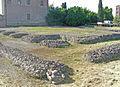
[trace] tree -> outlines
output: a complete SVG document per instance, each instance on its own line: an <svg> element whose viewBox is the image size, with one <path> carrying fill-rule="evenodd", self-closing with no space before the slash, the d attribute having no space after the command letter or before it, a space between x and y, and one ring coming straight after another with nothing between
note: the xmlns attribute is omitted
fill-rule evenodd
<svg viewBox="0 0 120 87"><path fill-rule="evenodd" d="M103 7L104 15L104 20L111 20L112 22L113 19L112 8L108 8L107 5L104 9Z"/></svg>
<svg viewBox="0 0 120 87"><path fill-rule="evenodd" d="M49 8L49 11L46 17L46 23L47 21L48 25L52 25L52 26L56 25L60 25L64 26L62 25L73 26L78 26L87 24L96 23L98 19L98 15L96 13L92 12L86 8L78 7L74 6L76 7L72 7L68 9L56 7L55 8L52 4Z"/></svg>
<svg viewBox="0 0 120 87"><path fill-rule="evenodd" d="M67 5L65 1L64 3L62 3L61 7L65 9L67 8Z"/></svg>
<svg viewBox="0 0 120 87"><path fill-rule="evenodd" d="M116 16L113 21L115 24L115 25L120 26L120 16Z"/></svg>
<svg viewBox="0 0 120 87"><path fill-rule="evenodd" d="M67 10L56 7L51 6L49 9L49 11L46 17L46 22L49 23L47 24L52 26L59 25L64 25L65 23L66 11Z"/></svg>
<svg viewBox="0 0 120 87"><path fill-rule="evenodd" d="M85 24L85 16L86 18L84 11L81 7L71 7L73 8L69 8L68 11L67 15L65 19L66 20L66 24L69 26L79 26Z"/></svg>
<svg viewBox="0 0 120 87"><path fill-rule="evenodd" d="M89 12L88 14L90 21L90 23L97 23L98 19L98 14L94 12Z"/></svg>
<svg viewBox="0 0 120 87"><path fill-rule="evenodd" d="M103 22L104 20L104 16L103 9L102 0L99 0L98 11L98 17L100 22Z"/></svg>

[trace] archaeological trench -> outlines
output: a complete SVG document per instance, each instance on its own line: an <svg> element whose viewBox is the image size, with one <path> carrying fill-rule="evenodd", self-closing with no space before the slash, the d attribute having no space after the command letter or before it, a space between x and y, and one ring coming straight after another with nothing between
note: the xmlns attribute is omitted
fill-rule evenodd
<svg viewBox="0 0 120 87"><path fill-rule="evenodd" d="M52 83L57 84L61 83L67 77L65 73L66 72L70 69L67 65L63 64L53 61L44 60L41 58L36 57L31 54L28 54L16 48L9 47L4 45L5 44L0 43L0 56L9 60L16 66L20 66L21 69L26 73L33 77L42 78L46 78L52 82ZM96 43L101 42L112 40L120 40L120 34L118 33L102 35L98 35L82 36L78 33L61 33L45 35L36 35L23 32L9 31L1 30L0 32L1 34L10 36L13 38L19 38L24 41L32 43L38 43L40 47L41 46L56 48L62 48L66 47L71 46L71 43L86 44L92 44ZM108 62L112 60L117 60L120 55L120 43L118 44L113 45L106 47L104 47L94 50L88 52L83 55L83 59L86 61L94 63Z"/></svg>

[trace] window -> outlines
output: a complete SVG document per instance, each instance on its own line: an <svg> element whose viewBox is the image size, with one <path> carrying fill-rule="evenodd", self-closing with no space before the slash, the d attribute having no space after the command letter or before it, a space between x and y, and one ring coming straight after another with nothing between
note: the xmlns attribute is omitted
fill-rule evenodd
<svg viewBox="0 0 120 87"><path fill-rule="evenodd" d="M27 13L27 20L30 20L30 13Z"/></svg>
<svg viewBox="0 0 120 87"><path fill-rule="evenodd" d="M11 4L11 0L7 0L7 4Z"/></svg>
<svg viewBox="0 0 120 87"><path fill-rule="evenodd" d="M40 5L41 6L43 6L44 5L43 0L41 0Z"/></svg>
<svg viewBox="0 0 120 87"><path fill-rule="evenodd" d="M30 0L26 0L26 4L29 5L30 5Z"/></svg>
<svg viewBox="0 0 120 87"><path fill-rule="evenodd" d="M21 0L17 0L17 4L20 5L21 5Z"/></svg>

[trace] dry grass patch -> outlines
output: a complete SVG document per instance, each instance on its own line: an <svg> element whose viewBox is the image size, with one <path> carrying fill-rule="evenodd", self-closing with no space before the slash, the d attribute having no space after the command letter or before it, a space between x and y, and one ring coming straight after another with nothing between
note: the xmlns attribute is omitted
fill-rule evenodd
<svg viewBox="0 0 120 87"><path fill-rule="evenodd" d="M59 33L63 33L72 32L81 33L81 35L85 35L94 34L99 34L97 33L101 34L105 34L109 33L109 32L101 30L91 29L83 29L79 28L65 27L60 27L62 28L58 27L23 27L17 31L23 31L32 33L41 34L50 34ZM23 29L22 30L22 28L23 28Z"/></svg>

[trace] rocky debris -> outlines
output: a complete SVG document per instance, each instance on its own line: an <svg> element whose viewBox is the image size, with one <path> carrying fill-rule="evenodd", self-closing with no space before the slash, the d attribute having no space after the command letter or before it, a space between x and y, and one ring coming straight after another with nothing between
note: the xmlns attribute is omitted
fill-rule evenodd
<svg viewBox="0 0 120 87"><path fill-rule="evenodd" d="M4 34L2 35L8 35L8 36L14 33L17 33L14 31L7 31L2 33Z"/></svg>
<svg viewBox="0 0 120 87"><path fill-rule="evenodd" d="M22 51L21 50L10 47L4 46L4 45L0 43L0 56L9 60L12 61L13 64L17 66L20 66L22 70L31 76L40 78L45 77L47 77L47 74L50 68L53 67L52 69L54 72L53 71L54 77L51 77L55 79L55 78L57 79L61 78L60 79L62 78L56 75L60 74L58 75L63 76L65 71L66 72L67 72L69 68L67 68L69 67L65 65L57 62L53 61L44 60L35 56L34 56L31 54L27 54ZM53 79L54 83L58 83L58 81L54 80Z"/></svg>
<svg viewBox="0 0 120 87"><path fill-rule="evenodd" d="M61 48L66 46L70 46L70 43L66 42L68 41L62 40L44 40L40 42L40 46L44 46L56 48Z"/></svg>
<svg viewBox="0 0 120 87"><path fill-rule="evenodd" d="M84 55L84 60L95 63L106 62L108 62L112 60L116 60L118 56L119 58L120 54L120 44L115 44L117 45L112 45L107 47L103 47L99 49L91 51L90 51Z"/></svg>
<svg viewBox="0 0 120 87"><path fill-rule="evenodd" d="M79 34L60 34L61 38L67 40L68 40L74 43L85 44L89 44L101 42L111 40L116 40L120 39L120 34L114 34L100 35L94 35L86 36L82 36Z"/></svg>
<svg viewBox="0 0 120 87"><path fill-rule="evenodd" d="M28 35L21 38L23 39L21 40L30 42L34 43L38 43L44 40L54 40L61 39L60 36L61 35L55 34L51 35Z"/></svg>
<svg viewBox="0 0 120 87"><path fill-rule="evenodd" d="M27 33L17 33L10 35L11 37L16 38L22 38L22 37L30 34Z"/></svg>
<svg viewBox="0 0 120 87"><path fill-rule="evenodd" d="M57 84L58 84L62 82L63 80L64 82L65 76L60 70L55 70L49 69L46 74L48 79L50 79L48 80L52 82L50 83Z"/></svg>

